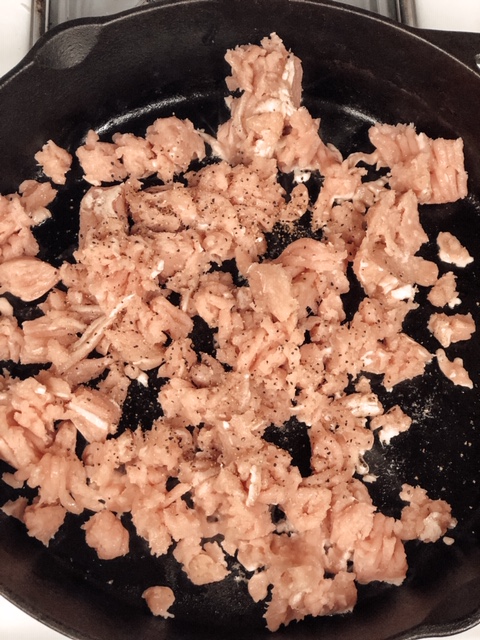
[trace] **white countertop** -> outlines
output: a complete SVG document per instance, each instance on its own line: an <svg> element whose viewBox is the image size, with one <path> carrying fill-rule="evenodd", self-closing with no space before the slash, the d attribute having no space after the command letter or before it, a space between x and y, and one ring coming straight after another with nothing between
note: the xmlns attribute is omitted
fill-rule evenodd
<svg viewBox="0 0 480 640"><path fill-rule="evenodd" d="M11 603L7 602L4 598L0 597L0 638L3 640L65 640L65 637L57 632L34 620L14 607ZM480 626L479 626L454 636L455 640L480 640Z"/></svg>
<svg viewBox="0 0 480 640"><path fill-rule="evenodd" d="M31 2L19 0L0 0L0 9L1 13L0 22L0 76L18 63L29 50L31 38L31 11L32 7Z"/></svg>
<svg viewBox="0 0 480 640"><path fill-rule="evenodd" d="M65 640L65 636L34 620L0 596L0 638L3 640ZM454 636L455 640L480 640L480 626L479 626Z"/></svg>

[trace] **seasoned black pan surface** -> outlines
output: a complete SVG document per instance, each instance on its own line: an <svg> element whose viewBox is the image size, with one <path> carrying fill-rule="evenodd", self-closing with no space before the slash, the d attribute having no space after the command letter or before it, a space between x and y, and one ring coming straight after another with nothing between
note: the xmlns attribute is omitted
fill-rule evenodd
<svg viewBox="0 0 480 640"><path fill-rule="evenodd" d="M162 2L106 20L83 20L53 30L0 85L0 192L14 191L22 180L39 174L32 156L50 138L73 151L91 127L106 136L118 130L139 133L158 115L189 117L195 125L212 133L226 116L224 79L229 70L223 58L226 50L276 32L304 63L304 103L322 122L323 138L335 144L344 155L368 145L367 130L373 121L414 123L429 136L463 137L471 190L466 200L447 207L422 207L422 223L432 239L423 254L433 259L437 231L453 231L476 259L459 277L460 297L480 328L480 77L474 63L480 37L416 32L370 14L328 2L291 0L187 0L180 2ZM263 629L262 606L252 604L243 582L233 579L208 587L192 587L171 560L152 560L142 540L134 537L130 556L103 564L85 545L77 522L67 522L48 550L27 536L22 526L0 514L0 588L4 595L38 619L72 637L84 640L130 639L167 640L282 637L286 639L390 640L456 633L480 620L480 341L478 337L456 350L474 379L474 392L454 387L432 367L423 379L402 383L387 400L408 408L415 427L392 442L387 457L380 447L370 453L368 463L380 479L370 488L375 502L386 514L398 513L398 488L403 482L420 483L432 496L449 500L459 524L452 534L456 544L408 545L410 575L400 589L373 585L360 590L360 602L352 615L296 623L272 636ZM77 169L55 203L54 218L37 230L43 256L56 265L72 252L78 232L75 208L86 188ZM151 617L140 597L142 590L163 578L176 590L175 623ZM153 400L132 386L127 411L147 423L155 414ZM407 332L432 350L432 336L421 330L429 311L425 304L408 319ZM0 504L11 497L7 488L0 486ZM18 315L25 317L32 311L18 307Z"/></svg>

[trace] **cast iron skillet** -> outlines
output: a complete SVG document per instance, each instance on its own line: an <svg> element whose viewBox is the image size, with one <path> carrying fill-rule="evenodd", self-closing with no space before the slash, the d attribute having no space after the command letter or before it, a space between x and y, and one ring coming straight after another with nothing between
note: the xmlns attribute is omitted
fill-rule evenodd
<svg viewBox="0 0 480 640"><path fill-rule="evenodd" d="M32 156L48 138L73 150L91 126L107 136L117 130L140 132L157 115L189 116L197 126L212 132L226 115L224 104L226 66L223 57L227 47L258 41L275 30L304 63L305 104L322 120L323 135L345 154L367 145L366 132L372 121L413 122L430 136L463 137L471 191L467 200L448 207L422 207L422 221L432 240L423 254L434 259L436 232L453 230L476 258L474 264L461 271L459 282L462 312L471 311L480 328L480 117L480 78L473 58L480 50L480 35L417 32L371 14L329 2L293 0L188 0L161 3L104 20L83 20L52 30L0 84L0 192L14 191L23 179L39 175ZM453 388L432 365L425 379L408 382L382 398L387 406L400 402L415 420L410 432L393 440L387 458L378 446L368 456L372 471L381 477L371 489L376 504L387 514L398 514L398 489L402 482L420 483L434 497L448 499L460 524L453 533L455 544L408 545L410 572L400 589L374 585L360 591L360 602L352 615L296 623L272 636L288 639L390 640L454 634L480 621L480 398L480 347L478 338L450 352L463 358L475 384L475 391ZM192 588L172 561L152 561L141 540L133 538L132 552L125 558L102 564L85 546L77 522L68 521L48 550L27 536L21 524L0 514L0 582L2 594L39 620L69 636L84 640L177 640L272 637L263 629L262 606L252 604L243 582L231 579L219 585ZM39 228L42 255L56 264L72 252L77 232L75 205L85 189L78 168L58 198L53 221ZM168 583L176 590L175 622L150 616L139 594L147 585ZM433 351L436 345L424 327L431 308L423 306L408 318L406 330ZM156 412L149 398L132 387L127 410L146 425ZM301 450L301 430L293 424L290 447ZM0 487L0 505L11 496L7 487ZM17 307L20 319L33 312ZM20 368L10 367L15 375L29 374Z"/></svg>

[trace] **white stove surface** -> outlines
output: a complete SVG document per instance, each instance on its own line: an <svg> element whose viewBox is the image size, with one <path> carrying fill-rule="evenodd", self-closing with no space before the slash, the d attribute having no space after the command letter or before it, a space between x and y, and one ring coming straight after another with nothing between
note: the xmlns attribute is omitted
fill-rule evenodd
<svg viewBox="0 0 480 640"><path fill-rule="evenodd" d="M1 5L0 32L0 77L19 62L28 51L31 45L32 8L36 3L29 0L0 0ZM460 31L480 31L480 0L416 0L418 26L439 29L454 29ZM38 622L0 596L0 640L65 640L65 636ZM98 5L102 5L105 13L112 13L111 7L116 4L117 10L141 4L140 0L77 0L72 4L71 0L57 2L57 16L58 21L83 15L78 9L82 2L85 7L84 15L102 15ZM455 636L456 640L480 640L480 625ZM369 8L368 0L342 0L352 5Z"/></svg>
<svg viewBox="0 0 480 640"><path fill-rule="evenodd" d="M1 0L0 16L0 77L19 62L29 49L30 45L31 7L31 3L27 1L13 0Z"/></svg>
<svg viewBox="0 0 480 640"><path fill-rule="evenodd" d="M0 596L0 638L3 640L65 640L65 636L53 630L38 622L16 608L10 603ZM468 630L460 634L455 635L451 640L480 640L480 626Z"/></svg>
<svg viewBox="0 0 480 640"><path fill-rule="evenodd" d="M3 640L65 640L65 636L49 628L33 619L26 614L19 610L3 598L0 597L0 638ZM456 635L451 640L480 640L480 625Z"/></svg>

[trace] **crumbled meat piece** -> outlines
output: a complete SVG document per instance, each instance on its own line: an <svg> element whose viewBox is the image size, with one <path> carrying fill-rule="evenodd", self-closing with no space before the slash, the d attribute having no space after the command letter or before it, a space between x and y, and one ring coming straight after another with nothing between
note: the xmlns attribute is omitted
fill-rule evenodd
<svg viewBox="0 0 480 640"><path fill-rule="evenodd" d="M447 378L453 382L453 384L473 389L473 383L468 373L464 367L463 359L456 357L452 362L447 356L443 349L438 349L435 354L437 359L438 364L441 371Z"/></svg>
<svg viewBox="0 0 480 640"><path fill-rule="evenodd" d="M364 584L380 579L387 583L399 585L404 581L407 569L407 561L404 546L395 530L396 526L395 520L377 512L373 517L371 528L367 535L361 538L355 546L353 554L353 563L358 582Z"/></svg>
<svg viewBox="0 0 480 640"><path fill-rule="evenodd" d="M379 416L372 418L370 425L373 431L379 429L379 438L381 442L388 445L393 437L397 436L400 433L407 431L410 427L412 423L412 419L407 415L403 411L398 405L390 409L385 413Z"/></svg>
<svg viewBox="0 0 480 640"><path fill-rule="evenodd" d="M127 176L127 172L120 159L116 154L116 147L114 144L100 141L99 135L95 131L90 130L87 135L85 140L85 144L77 149L76 154L84 172L85 180L94 185L99 186L103 182L111 182L125 179Z"/></svg>
<svg viewBox="0 0 480 640"><path fill-rule="evenodd" d="M66 416L71 420L78 430L88 442L99 441L105 440L107 436L115 432L121 416L121 410L118 404L95 389L89 389L84 387L74 391L69 402L65 405L66 411Z"/></svg>
<svg viewBox="0 0 480 640"><path fill-rule="evenodd" d="M32 220L34 225L40 224L52 216L47 206L55 199L57 192L49 182L40 183L34 180L25 180L19 187L19 192L21 195L21 202L25 210Z"/></svg>
<svg viewBox="0 0 480 640"><path fill-rule="evenodd" d="M58 530L63 523L66 515L66 510L62 505L34 503L26 507L22 518L26 526L29 535L38 539L46 546L47 546Z"/></svg>
<svg viewBox="0 0 480 640"><path fill-rule="evenodd" d="M445 349L453 343L465 340L469 340L476 329L474 319L470 313L464 315L460 314L448 315L441 313L436 313L431 316L428 324L428 328Z"/></svg>
<svg viewBox="0 0 480 640"><path fill-rule="evenodd" d="M414 487L404 483L400 494L400 498L409 504L403 508L400 521L402 531L401 535L404 540L410 540L417 539L427 542L435 542L446 533L448 529L452 529L457 524L455 519L451 516L451 509L447 502L443 500L433 500L428 497L426 491L420 487Z"/></svg>
<svg viewBox="0 0 480 640"><path fill-rule="evenodd" d="M113 135L112 139L116 146L115 151L115 155L121 162L127 174L130 178L137 179L145 178L155 173L155 154L149 141L142 137L136 136L130 133L122 134L118 133Z"/></svg>
<svg viewBox="0 0 480 640"><path fill-rule="evenodd" d="M386 350L380 355L386 357L384 385L388 391L401 381L407 380L424 373L425 367L432 359L432 355L422 346L404 333L401 333L396 336L385 341Z"/></svg>
<svg viewBox="0 0 480 640"><path fill-rule="evenodd" d="M218 129L216 140L208 139L216 154L234 164L242 163L249 164L254 157L277 158L281 170L287 173L296 169L309 170L316 169L325 170L341 161L341 154L331 145L325 145L318 134L319 120L313 119L308 111L300 105L302 69L299 59L287 50L278 36L273 33L270 38L264 38L259 46L241 46L227 53L226 58L232 68L232 76L227 79L227 85L231 92L239 90L243 93L238 97L231 96L226 100L232 117Z"/></svg>
<svg viewBox="0 0 480 640"><path fill-rule="evenodd" d="M58 270L46 262L42 261L37 258L28 256L11 259L0 264L0 293L8 292L26 302L31 302L39 298L49 291L59 280L59 275Z"/></svg>
<svg viewBox="0 0 480 640"><path fill-rule="evenodd" d="M430 286L436 282L438 275L438 268L435 264L416 255L421 246L429 239L420 224L416 197L411 190L399 196L392 190L388 190L366 213L367 231L354 260L354 271L368 295L375 298L384 298L390 305L399 300L412 300L415 294L415 285Z"/></svg>
<svg viewBox="0 0 480 640"><path fill-rule="evenodd" d="M27 256L35 256L40 249L31 229L35 222L26 210L19 195L8 196L0 196L0 263L15 258Z"/></svg>
<svg viewBox="0 0 480 640"><path fill-rule="evenodd" d="M223 580L229 573L223 551L218 544L213 542L205 544L202 549L199 543L194 539L186 537L180 541L174 549L173 554L177 561L180 562L192 583L198 585L207 584Z"/></svg>
<svg viewBox="0 0 480 640"><path fill-rule="evenodd" d="M291 313L297 312L298 302L292 292L292 283L288 274L281 265L263 263L261 264L252 264L247 273L250 288L252 292L253 304L257 311L262 311L271 314L275 320L282 322L286 321Z"/></svg>
<svg viewBox="0 0 480 640"><path fill-rule="evenodd" d="M14 500L10 500L3 504L1 511L7 515L11 516L20 520L23 520L23 515L28 504L28 499L24 497L20 497ZM4 482L6 482L5 475L2 478Z"/></svg>
<svg viewBox="0 0 480 640"><path fill-rule="evenodd" d="M154 123L147 128L146 135L146 141L150 143L155 157L153 165L159 177L165 182L171 181L174 175L186 170L193 160L202 160L205 155L205 145L201 135L189 120L181 120L175 117L157 119Z"/></svg>
<svg viewBox="0 0 480 640"><path fill-rule="evenodd" d="M429 302L434 306L439 307L443 307L447 306L452 309L461 303L461 301L458 297L458 293L456 289L456 275L450 271L442 275L432 287L427 297Z"/></svg>
<svg viewBox="0 0 480 640"><path fill-rule="evenodd" d="M441 138L433 140L423 133L417 134L413 125L391 125L383 124L372 127L369 132L370 139L378 151L374 156L379 167L386 166L390 168L391 173L389 181L393 189L404 192L410 189L414 191L421 204L449 203L464 198L467 194L467 176L464 166L463 143L462 139L446 140Z"/></svg>
<svg viewBox="0 0 480 640"><path fill-rule="evenodd" d="M146 601L151 612L156 616L160 616L164 618L172 618L175 616L168 611L175 601L175 596L173 592L169 587L163 586L151 586L143 592L142 596Z"/></svg>
<svg viewBox="0 0 480 640"><path fill-rule="evenodd" d="M95 549L100 559L109 560L128 554L129 548L129 535L119 518L109 511L100 511L92 516L83 526L86 533L86 541L89 546Z"/></svg>
<svg viewBox="0 0 480 640"><path fill-rule="evenodd" d="M35 156L35 159L42 168L45 175L52 179L55 184L64 185L66 182L66 174L70 169L72 162L72 157L70 153L57 145L54 141L49 140Z"/></svg>
<svg viewBox="0 0 480 640"><path fill-rule="evenodd" d="M442 261L462 268L473 262L473 258L468 251L452 233L448 232L440 232L437 237L437 243L439 250L439 256Z"/></svg>
<svg viewBox="0 0 480 640"><path fill-rule="evenodd" d="M0 359L5 361L10 360L15 361L19 361L24 341L24 337L21 329L18 325L16 318L8 316L0 315Z"/></svg>

